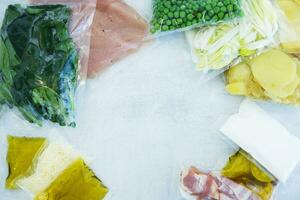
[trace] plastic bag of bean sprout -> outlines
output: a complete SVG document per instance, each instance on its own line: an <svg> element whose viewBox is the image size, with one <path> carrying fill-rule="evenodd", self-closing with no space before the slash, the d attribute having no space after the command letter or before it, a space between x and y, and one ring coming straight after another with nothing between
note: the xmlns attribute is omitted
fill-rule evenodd
<svg viewBox="0 0 300 200"><path fill-rule="evenodd" d="M41 126L46 121L57 123L62 126L76 126L75 113L76 90L86 78L90 41L90 31L96 5L96 0L73 0L69 1L61 0L46 1L40 0L34 0L29 2L26 0L16 0L14 1L1 2L2 6L7 5L0 14L4 16L0 32L0 98L1 102L11 108L15 108L27 121Z"/></svg>
<svg viewBox="0 0 300 200"><path fill-rule="evenodd" d="M244 0L153 0L153 13L152 17L151 22L150 32L155 35L174 31L182 31L190 29L194 27L200 27L204 26L217 24L221 22L230 21L241 17L244 15L241 8L241 2Z"/></svg>
<svg viewBox="0 0 300 200"><path fill-rule="evenodd" d="M200 28L202 29L197 28L186 33L187 40L190 46L193 60L196 65L198 70L203 71L216 70L223 71L231 65L240 62L242 58L247 58L258 55L266 49L272 46L277 46L279 43L278 38L280 17L279 16L279 10L271 0L249 0L241 2L241 8L245 16L242 18L233 22L221 23L217 25L208 27Z"/></svg>

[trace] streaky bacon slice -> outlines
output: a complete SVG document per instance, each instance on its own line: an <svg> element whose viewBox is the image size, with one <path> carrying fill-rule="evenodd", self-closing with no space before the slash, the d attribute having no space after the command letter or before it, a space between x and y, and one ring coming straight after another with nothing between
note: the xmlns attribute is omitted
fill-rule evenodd
<svg viewBox="0 0 300 200"><path fill-rule="evenodd" d="M203 173L194 167L190 167L190 168L182 172L180 186L181 184L181 189L183 196L187 199L204 200L202 199L219 200L261 200L254 193L245 187L227 178L218 175L214 175L209 173Z"/></svg>

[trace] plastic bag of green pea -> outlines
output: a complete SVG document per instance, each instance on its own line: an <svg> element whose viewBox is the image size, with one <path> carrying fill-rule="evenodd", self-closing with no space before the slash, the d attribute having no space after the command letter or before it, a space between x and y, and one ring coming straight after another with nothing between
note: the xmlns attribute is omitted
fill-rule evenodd
<svg viewBox="0 0 300 200"><path fill-rule="evenodd" d="M171 31L176 31L180 30L184 31L194 27L213 25L221 22L233 20L240 17L244 16L241 6L241 0L153 0L153 13L151 23L151 27L150 31L152 34L165 33Z"/></svg>

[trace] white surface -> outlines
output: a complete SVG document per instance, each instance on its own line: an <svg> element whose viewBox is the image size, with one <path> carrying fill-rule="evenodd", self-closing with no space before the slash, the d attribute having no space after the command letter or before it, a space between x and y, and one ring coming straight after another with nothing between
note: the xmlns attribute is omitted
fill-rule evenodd
<svg viewBox="0 0 300 200"><path fill-rule="evenodd" d="M220 129L222 133L247 152L278 179L283 182L287 180L300 161L300 140L296 137L290 134L285 127L282 126L279 122L272 118L265 112L254 102L249 100L244 100L240 106L239 113L232 115L224 125Z"/></svg>
<svg viewBox="0 0 300 200"><path fill-rule="evenodd" d="M110 192L106 200L182 200L178 187L180 170L192 164L203 170L218 169L222 166L232 152L232 147L224 142L218 130L230 115L237 112L241 99L227 95L224 90L224 84L222 78L218 78L206 84L201 83L199 72L196 72L190 58L186 43L182 35L177 35L164 38L159 42L143 49L139 52L111 68L97 78L87 82L87 87L78 104L78 125L77 129L67 128L51 128L47 125L42 128L37 128L20 119L13 112L8 112L0 118L0 200L30 200L29 196L21 191L12 192L4 189L4 182L7 175L7 166L5 161L6 151L6 134L33 136L63 135L75 149L90 157L91 167L109 188ZM300 108L277 105L266 103L263 107L268 111L272 111L274 116L286 126L290 132L296 134L300 137ZM287 184L280 188L279 200L299 200L300 169L298 168Z"/></svg>

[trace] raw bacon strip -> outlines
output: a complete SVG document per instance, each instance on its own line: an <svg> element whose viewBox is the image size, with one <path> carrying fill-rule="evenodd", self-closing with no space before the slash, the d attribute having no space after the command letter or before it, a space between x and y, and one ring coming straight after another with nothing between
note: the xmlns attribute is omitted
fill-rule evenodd
<svg viewBox="0 0 300 200"><path fill-rule="evenodd" d="M92 76L107 67L136 50L141 46L143 40L147 33L148 26L145 20L131 7L120 0L98 0L96 13L93 21L91 45L89 64L88 75Z"/></svg>
<svg viewBox="0 0 300 200"><path fill-rule="evenodd" d="M202 173L192 166L191 168L181 173L181 187L183 195L186 199L190 199L194 198L196 200L208 199L217 200L261 200L252 193L252 192L243 186L234 182L227 178L219 176L206 173Z"/></svg>

